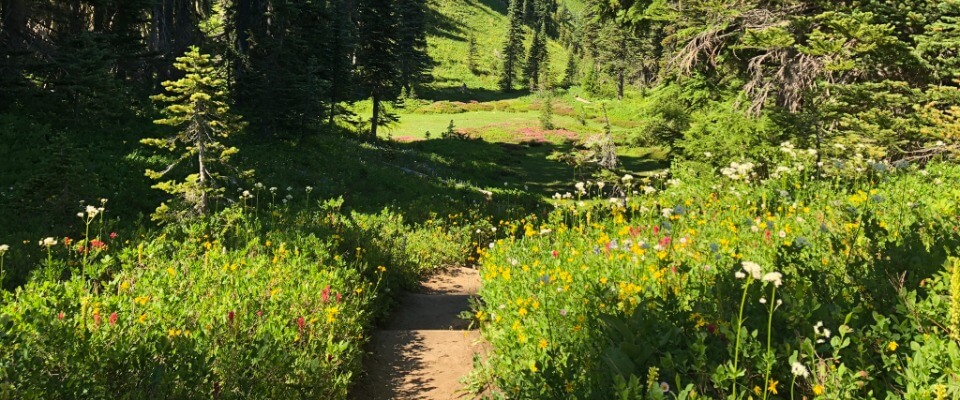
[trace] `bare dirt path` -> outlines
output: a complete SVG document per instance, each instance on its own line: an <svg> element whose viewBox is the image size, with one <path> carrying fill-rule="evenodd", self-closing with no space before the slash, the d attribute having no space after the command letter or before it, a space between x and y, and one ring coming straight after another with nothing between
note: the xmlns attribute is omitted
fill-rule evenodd
<svg viewBox="0 0 960 400"><path fill-rule="evenodd" d="M469 323L457 317L461 312L469 309L469 298L478 292L480 280L476 270L467 268L455 268L440 273L421 285L421 291L404 294L389 323L383 328L374 333L364 364L366 375L362 377L352 396L354 400L414 399L423 400L446 400L470 397L461 392L462 385L459 380L471 372L474 355L483 351L478 330L467 330Z"/></svg>

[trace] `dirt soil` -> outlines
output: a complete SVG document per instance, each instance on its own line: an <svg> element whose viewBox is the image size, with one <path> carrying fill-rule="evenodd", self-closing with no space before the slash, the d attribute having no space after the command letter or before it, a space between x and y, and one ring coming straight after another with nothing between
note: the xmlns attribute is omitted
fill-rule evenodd
<svg viewBox="0 0 960 400"><path fill-rule="evenodd" d="M478 330L468 330L469 323L457 317L461 312L469 309L469 298L477 293L481 282L477 271L469 268L454 268L442 272L422 284L419 291L404 294L389 323L373 335L364 364L365 375L354 390L352 398L356 400L412 399L425 400L442 400L471 398L462 392L463 384L459 381L472 371L474 355L483 352L484 348Z"/></svg>

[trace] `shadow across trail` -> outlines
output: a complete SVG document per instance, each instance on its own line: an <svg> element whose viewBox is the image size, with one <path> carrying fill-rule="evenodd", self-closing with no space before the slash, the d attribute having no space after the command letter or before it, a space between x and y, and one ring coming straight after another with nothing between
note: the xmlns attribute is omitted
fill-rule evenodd
<svg viewBox="0 0 960 400"><path fill-rule="evenodd" d="M423 283L421 290L404 294L390 322L382 329L375 332L368 348L368 356L364 361L365 375L352 393L355 400L406 399L451 399L464 397L460 380L471 372L475 354L482 352L478 332L469 328L468 322L457 317L461 312L469 310L469 298L475 294L479 284L479 277L476 271L468 268L457 268L440 274Z"/></svg>

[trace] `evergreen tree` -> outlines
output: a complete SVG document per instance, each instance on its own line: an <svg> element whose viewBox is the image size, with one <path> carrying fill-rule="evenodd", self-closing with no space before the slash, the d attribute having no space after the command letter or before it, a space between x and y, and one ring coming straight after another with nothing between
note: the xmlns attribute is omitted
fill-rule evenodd
<svg viewBox="0 0 960 400"><path fill-rule="evenodd" d="M427 51L426 28L426 5L424 0L395 0L394 5L397 25L397 56L399 61L400 83L403 89L408 93L414 93L414 87L430 77L429 71L432 66L433 61Z"/></svg>
<svg viewBox="0 0 960 400"><path fill-rule="evenodd" d="M231 113L227 98L226 81L210 55L201 53L197 47L192 47L183 57L179 57L174 66L186 76L176 81L167 81L162 84L168 93L151 96L154 101L167 105L162 109L165 118L156 120L155 124L172 126L178 130L173 136L141 140L143 144L175 152L179 146L184 146L175 161L162 171L146 170L147 177L158 180L163 179L185 161L195 160L196 172L185 177L184 181L166 180L158 183L153 187L178 197L177 202L163 204L156 210L155 219L177 219L186 215L205 214L208 209L210 197L222 195L223 190L217 183L231 176L223 174L226 167L229 171L229 158L239 150L225 145L220 141L238 132L244 127L238 116Z"/></svg>
<svg viewBox="0 0 960 400"><path fill-rule="evenodd" d="M960 0L943 0L937 5L941 16L924 28L924 33L916 37L916 52L924 63L933 71L935 77L940 84L951 84L953 80L960 78Z"/></svg>
<svg viewBox="0 0 960 400"><path fill-rule="evenodd" d="M471 34L468 39L468 49L467 60L468 68L472 73L477 74L479 70L477 61L479 57L475 35Z"/></svg>
<svg viewBox="0 0 960 400"><path fill-rule="evenodd" d="M376 140L378 127L382 124L383 111L382 102L395 100L399 96L402 83L400 79L398 48L396 36L397 26L391 0L360 0L358 4L357 21L359 35L356 54L358 81L372 99L373 107L371 119L370 138Z"/></svg>
<svg viewBox="0 0 960 400"><path fill-rule="evenodd" d="M530 88L534 89L538 87L541 79L540 73L543 65L548 63L548 52L547 43L546 24L545 22L540 25L540 29L536 32L528 54L527 60L524 71L524 76L528 83Z"/></svg>
<svg viewBox="0 0 960 400"><path fill-rule="evenodd" d="M336 115L347 112L349 110L339 108L338 103L349 100L352 92L353 78L353 59L357 38L357 33L355 29L352 0L330 0L328 4L329 21L331 32L325 44L329 54L325 57L320 58L324 63L324 73L330 83L328 95L329 99L328 124L332 126Z"/></svg>
<svg viewBox="0 0 960 400"><path fill-rule="evenodd" d="M511 0L508 14L509 26L503 47L503 67L499 84L501 90L508 91L512 90L515 77L524 48L523 43L523 4L521 0Z"/></svg>
<svg viewBox="0 0 960 400"><path fill-rule="evenodd" d="M573 85L576 81L575 79L577 75L577 63L576 59L577 55L573 48L568 49L568 57L564 72L564 77L562 82L562 86L568 87Z"/></svg>

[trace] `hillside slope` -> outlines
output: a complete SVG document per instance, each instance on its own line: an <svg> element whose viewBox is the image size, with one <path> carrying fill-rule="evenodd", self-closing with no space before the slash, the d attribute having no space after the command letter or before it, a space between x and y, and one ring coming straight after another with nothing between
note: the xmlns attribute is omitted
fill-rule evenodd
<svg viewBox="0 0 960 400"><path fill-rule="evenodd" d="M433 71L434 82L428 86L428 97L449 97L442 95L465 85L471 89L480 89L496 91L502 62L500 56L501 49L508 25L507 10L507 0L432 0L428 2L431 10L431 25L428 31L429 51L437 63ZM552 75L555 81L562 80L567 58L567 51L562 45L552 39L549 44L549 55ZM468 62L471 36L476 43L476 71L471 71ZM533 35L531 29L526 29L526 40L528 48Z"/></svg>

